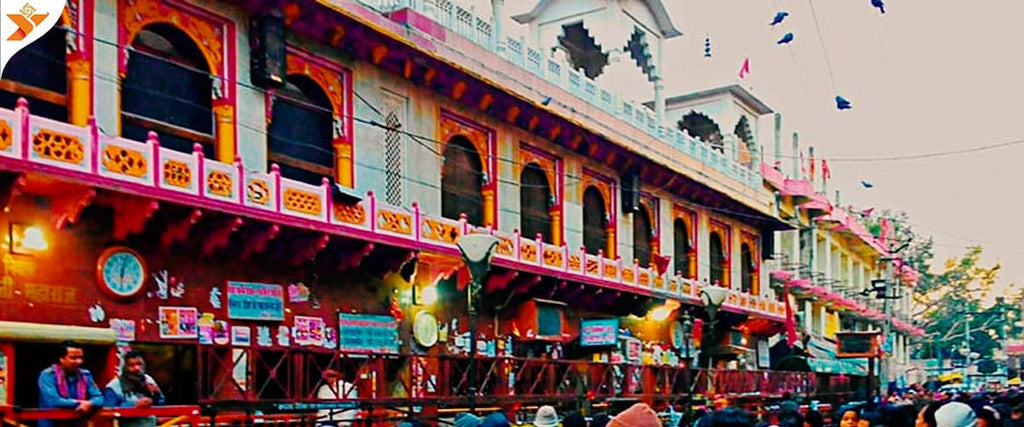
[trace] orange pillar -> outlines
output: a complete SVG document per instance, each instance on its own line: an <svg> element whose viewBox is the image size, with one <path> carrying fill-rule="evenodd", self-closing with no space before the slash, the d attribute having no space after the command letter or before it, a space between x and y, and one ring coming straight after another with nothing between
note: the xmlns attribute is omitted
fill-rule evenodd
<svg viewBox="0 0 1024 427"><path fill-rule="evenodd" d="M335 175L334 179L336 183L348 188L354 188L354 149L352 144L343 138L337 138L334 140L335 160Z"/></svg>
<svg viewBox="0 0 1024 427"><path fill-rule="evenodd" d="M489 185L482 190L484 215L484 226L497 227L495 211L495 190L493 185Z"/></svg>
<svg viewBox="0 0 1024 427"><path fill-rule="evenodd" d="M561 246L563 243L562 216L561 206L557 206L550 209L549 213L551 218L551 243L557 246Z"/></svg>
<svg viewBox="0 0 1024 427"><path fill-rule="evenodd" d="M68 66L69 120L71 124L79 126L87 126L91 114L92 100L91 88L92 70L92 64L88 59L76 54L68 57L67 68Z"/></svg>
<svg viewBox="0 0 1024 427"><path fill-rule="evenodd" d="M234 106L225 102L218 103L220 104L215 103L213 110L215 118L216 127L215 131L216 149L216 156L218 161L225 163L231 164L235 162L237 155L235 132Z"/></svg>

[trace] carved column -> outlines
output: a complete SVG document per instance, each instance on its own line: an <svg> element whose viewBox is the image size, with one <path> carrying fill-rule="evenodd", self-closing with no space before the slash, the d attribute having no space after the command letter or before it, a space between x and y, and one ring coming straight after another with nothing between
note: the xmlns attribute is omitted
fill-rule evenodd
<svg viewBox="0 0 1024 427"><path fill-rule="evenodd" d="M353 148L352 144L347 141L343 138L336 138L334 142L335 160L335 182L347 188L354 188L354 163Z"/></svg>
<svg viewBox="0 0 1024 427"><path fill-rule="evenodd" d="M560 246L563 244L562 216L561 206L555 206L550 209L549 212L551 220L551 241L553 245Z"/></svg>
<svg viewBox="0 0 1024 427"><path fill-rule="evenodd" d="M234 163L237 156L237 151L235 139L234 106L221 100L215 102L213 109L216 122L216 127L215 131L216 139L216 152L217 160L224 163Z"/></svg>
<svg viewBox="0 0 1024 427"><path fill-rule="evenodd" d="M69 120L71 124L79 126L87 126L91 114L92 100L91 88L92 70L92 64L89 59L77 54L72 54L67 57L68 76L69 88L68 86L69 100Z"/></svg>
<svg viewBox="0 0 1024 427"><path fill-rule="evenodd" d="M616 230L616 225L614 222L610 222L607 226L607 247L605 252L605 256L610 259L617 259Z"/></svg>
<svg viewBox="0 0 1024 427"><path fill-rule="evenodd" d="M483 210L484 226L497 227L495 211L495 189L493 184L487 184L481 191L483 199Z"/></svg>

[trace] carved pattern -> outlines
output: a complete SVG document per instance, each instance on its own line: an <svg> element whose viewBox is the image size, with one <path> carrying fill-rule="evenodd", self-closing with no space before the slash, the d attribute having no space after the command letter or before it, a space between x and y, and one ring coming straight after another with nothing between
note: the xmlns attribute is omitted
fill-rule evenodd
<svg viewBox="0 0 1024 427"><path fill-rule="evenodd" d="M499 241L496 248L496 252L501 255L510 257L514 255L514 247L513 242L510 238L498 237Z"/></svg>
<svg viewBox="0 0 1024 427"><path fill-rule="evenodd" d="M520 255L523 260L529 262L537 262L538 256L538 250L536 244L532 242L522 241L520 247Z"/></svg>
<svg viewBox="0 0 1024 427"><path fill-rule="evenodd" d="M146 26L155 23L168 23L180 29L191 37L201 51L207 62L212 74L221 76L227 68L224 63L223 48L226 39L223 25L216 24L206 17L202 17L170 4L157 0L120 0L120 10L118 16L122 17L122 24L126 34L125 45L130 45L137 33Z"/></svg>
<svg viewBox="0 0 1024 427"><path fill-rule="evenodd" d="M9 123L5 121L0 120L0 151L6 151L12 146L13 140L13 131Z"/></svg>
<svg viewBox="0 0 1024 427"><path fill-rule="evenodd" d="M455 244L461 234L457 225L452 224L431 219L423 219L421 232L422 237L427 239L441 241L447 243Z"/></svg>
<svg viewBox="0 0 1024 427"><path fill-rule="evenodd" d="M568 262L568 266L570 270L580 270L581 266L581 259L579 255L570 255L569 258Z"/></svg>
<svg viewBox="0 0 1024 427"><path fill-rule="evenodd" d="M106 169L111 172L136 177L144 177L148 168L148 164L143 154L139 151L125 148L113 145L109 145L104 149L103 156L103 164Z"/></svg>
<svg viewBox="0 0 1024 427"><path fill-rule="evenodd" d="M519 168L519 174L528 165L534 163L545 173L551 194L555 196L556 204L562 204L561 192L558 186L558 175L560 175L560 159L531 146L521 143L519 151L520 157L519 164L524 166Z"/></svg>
<svg viewBox="0 0 1024 427"><path fill-rule="evenodd" d="M84 159L84 153L85 147L77 136L63 134L44 129L36 133L33 138L33 149L39 156L46 159L74 164L80 164Z"/></svg>
<svg viewBox="0 0 1024 427"><path fill-rule="evenodd" d="M304 75L318 84L328 98L332 105L332 109L335 117L342 117L346 111L344 101L345 89L344 85L346 72L340 67L330 64L324 64L314 60L305 52L293 49L289 49L287 57L287 73Z"/></svg>
<svg viewBox="0 0 1024 427"><path fill-rule="evenodd" d="M649 272L645 271L641 271L639 274L639 284L643 286L649 286L651 285L650 274Z"/></svg>
<svg viewBox="0 0 1024 427"><path fill-rule="evenodd" d="M270 202L270 191L269 186L266 181L258 179L252 179L247 186L246 197L252 203L263 205L268 205Z"/></svg>
<svg viewBox="0 0 1024 427"><path fill-rule="evenodd" d="M391 211L382 211L378 211L377 225L378 229L407 235L412 234L412 221L410 215Z"/></svg>
<svg viewBox="0 0 1024 427"><path fill-rule="evenodd" d="M189 188L192 179L192 175L190 166L183 162L172 160L168 160L163 167L164 180L166 184L182 188Z"/></svg>
<svg viewBox="0 0 1024 427"><path fill-rule="evenodd" d="M283 207L288 210L307 214L317 216L321 214L323 208L321 199L318 194L310 192L299 190L293 188L289 188L284 191Z"/></svg>
<svg viewBox="0 0 1024 427"><path fill-rule="evenodd" d="M333 205L334 215L336 219L342 222L351 224L362 225L366 219L366 212L362 205L350 205L337 204Z"/></svg>
<svg viewBox="0 0 1024 427"><path fill-rule="evenodd" d="M597 260L591 259L586 260L586 273L595 275L600 274L599 264Z"/></svg>
<svg viewBox="0 0 1024 427"><path fill-rule="evenodd" d="M206 180L207 182L207 190L212 194L225 197L231 197L233 192L233 180L227 173L220 171L214 170L208 173Z"/></svg>
<svg viewBox="0 0 1024 427"><path fill-rule="evenodd" d="M670 280L668 283L668 292L675 294L675 293L679 292L679 285L677 281L675 280Z"/></svg>
<svg viewBox="0 0 1024 427"><path fill-rule="evenodd" d="M604 275L607 277L615 277L618 273L618 268L616 265L608 263L610 264L604 264Z"/></svg>
<svg viewBox="0 0 1024 427"><path fill-rule="evenodd" d="M623 268L622 273L622 278L623 282L632 283L635 281L634 272L632 268ZM606 276L609 276L608 271L608 266L606 266Z"/></svg>
<svg viewBox="0 0 1024 427"><path fill-rule="evenodd" d="M562 251L556 248L544 248L544 264L548 266L558 267L563 265L564 257Z"/></svg>

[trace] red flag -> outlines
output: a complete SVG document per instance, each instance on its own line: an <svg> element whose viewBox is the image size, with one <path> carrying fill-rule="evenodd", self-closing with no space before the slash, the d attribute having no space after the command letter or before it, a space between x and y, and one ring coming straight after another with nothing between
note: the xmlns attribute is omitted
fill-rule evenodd
<svg viewBox="0 0 1024 427"><path fill-rule="evenodd" d="M741 79L745 78L746 75L750 73L750 67L749 58L745 58L744 62L742 64L741 68L739 72L739 78Z"/></svg>
<svg viewBox="0 0 1024 427"><path fill-rule="evenodd" d="M809 177L812 182L815 178L815 159L813 155L813 153L810 157L810 168Z"/></svg>
<svg viewBox="0 0 1024 427"><path fill-rule="evenodd" d="M830 179L831 177L830 169L826 159L822 159L821 164L822 177L826 180Z"/></svg>
<svg viewBox="0 0 1024 427"><path fill-rule="evenodd" d="M786 314L785 324L787 345L792 348L798 340L797 328L795 314L792 308L789 296L790 295L788 281L784 287L785 308Z"/></svg>
<svg viewBox="0 0 1024 427"><path fill-rule="evenodd" d="M799 153L800 169L802 175L806 175L807 171L803 152Z"/></svg>

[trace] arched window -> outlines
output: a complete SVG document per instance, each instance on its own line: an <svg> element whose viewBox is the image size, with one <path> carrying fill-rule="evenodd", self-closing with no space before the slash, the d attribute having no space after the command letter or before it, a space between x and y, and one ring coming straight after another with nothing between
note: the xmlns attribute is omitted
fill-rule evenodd
<svg viewBox="0 0 1024 427"><path fill-rule="evenodd" d="M713 285L720 285L724 286L726 284L725 277L725 259L726 259L722 237L717 233L711 233L709 238L710 272L710 280Z"/></svg>
<svg viewBox="0 0 1024 427"><path fill-rule="evenodd" d="M746 242L741 245L741 288L743 292L750 293L754 292L754 273L755 266L752 251L750 247Z"/></svg>
<svg viewBox="0 0 1024 427"><path fill-rule="evenodd" d="M596 254L602 250L606 250L608 240L607 229L607 217L604 197L596 187L590 186L584 191L583 206L583 223L584 245L588 254Z"/></svg>
<svg viewBox="0 0 1024 427"><path fill-rule="evenodd" d="M24 97L28 100L31 113L56 120L68 121L68 72L66 62L66 30L57 25L37 40L13 55L4 69L3 78L0 82L0 107L14 110L18 98Z"/></svg>
<svg viewBox="0 0 1024 427"><path fill-rule="evenodd" d="M451 219L459 219L461 214L465 213L470 224L478 226L484 225L484 213L482 193L483 170L480 158L477 151L469 140L462 136L455 136L447 144L444 153L444 161L442 169L442 216Z"/></svg>
<svg viewBox="0 0 1024 427"><path fill-rule="evenodd" d="M160 133L160 146L180 152L192 153L194 143L202 143L206 158L215 158L215 152L213 131L214 122L212 110L213 86L209 66L199 48L187 34L171 24L150 24L140 31L131 42L127 65L127 71L121 85L122 137L144 142L150 130Z"/></svg>
<svg viewBox="0 0 1024 427"><path fill-rule="evenodd" d="M333 114L331 103L327 96L316 82L302 75L288 75L288 85L277 91L274 96L268 142L268 163L278 163L281 176L314 185L320 185L324 177L334 177Z"/></svg>
<svg viewBox="0 0 1024 427"><path fill-rule="evenodd" d="M640 267L649 267L651 263L651 256L653 251L652 242L652 226L649 211L646 206L641 204L639 208L633 215L633 237L634 257L637 261Z"/></svg>
<svg viewBox="0 0 1024 427"><path fill-rule="evenodd" d="M683 219L676 218L673 225L674 245L674 252L675 272L686 278L690 278L690 254L691 250L690 233L689 228Z"/></svg>
<svg viewBox="0 0 1024 427"><path fill-rule="evenodd" d="M678 122L679 129L687 131L692 136L702 141L711 145L712 147L721 151L723 150L723 144L721 132L719 125L706 115L695 111L691 111Z"/></svg>
<svg viewBox="0 0 1024 427"><path fill-rule="evenodd" d="M552 243L552 224L550 209L552 199L549 183L545 172L535 163L531 163L524 168L521 174L520 184L521 223L520 228L521 234L524 238L533 239L538 234L543 235L543 242Z"/></svg>

